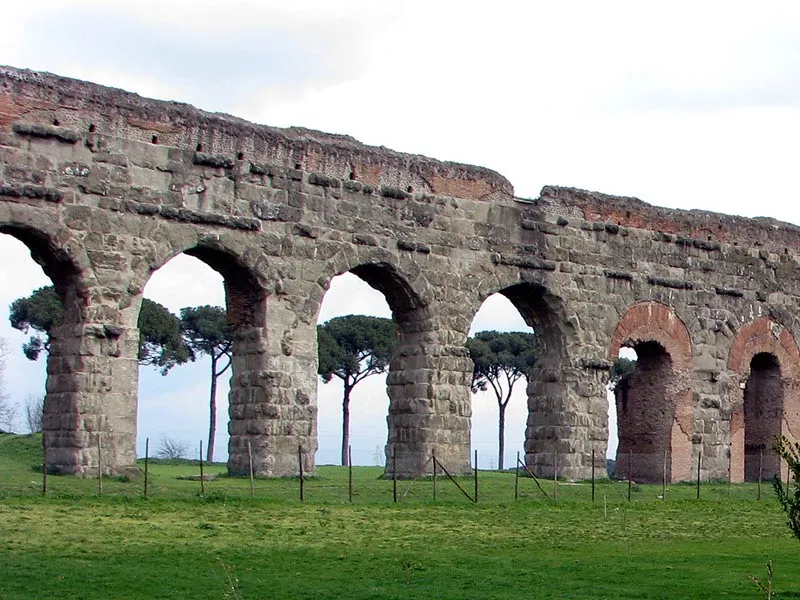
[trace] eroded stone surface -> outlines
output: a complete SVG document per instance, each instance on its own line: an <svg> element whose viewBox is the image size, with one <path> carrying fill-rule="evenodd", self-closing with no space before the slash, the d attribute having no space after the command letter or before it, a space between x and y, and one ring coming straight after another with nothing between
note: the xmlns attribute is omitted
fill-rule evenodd
<svg viewBox="0 0 800 600"><path fill-rule="evenodd" d="M774 429L776 425L750 419L743 392L756 353L771 354L780 368L780 383L759 368L750 392L754 406L781 386L778 433L800 435L799 358L797 351L800 229L786 223L653 207L638 200L547 186L535 201L516 198L508 181L493 171L365 146L350 138L302 129L277 129L56 76L4 67L0 69L0 230L20 238L53 280L67 307L64 323L54 332L49 360L45 422L47 461L56 470L87 475L97 468L98 440L108 472L123 469L135 460L137 364L136 325L142 291L151 273L182 251L201 259L224 276L229 315L236 330L230 398L230 472L246 472L249 441L259 475L295 474L299 447L311 473L317 441L316 319L330 278L349 270L385 294L398 326L399 344L387 380L390 399L387 465L403 476L417 474L433 451L450 472L470 471L470 363L464 344L473 317L484 299L497 291L507 296L538 333L540 359L528 383L529 409L525 448L527 463L539 474L571 479L589 477L593 450L598 467L604 463L608 434L606 390L609 366L623 345L652 349L652 359L633 381L640 408L634 421L651 423L650 445L637 469L651 479L666 449L670 480L693 478L702 451L702 477L725 478L730 454L734 480L745 477L745 430ZM633 428L629 446L644 444Z"/></svg>

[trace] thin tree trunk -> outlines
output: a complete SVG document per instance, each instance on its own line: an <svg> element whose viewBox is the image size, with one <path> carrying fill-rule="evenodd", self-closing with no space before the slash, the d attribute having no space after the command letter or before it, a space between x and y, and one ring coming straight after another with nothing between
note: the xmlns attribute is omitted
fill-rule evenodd
<svg viewBox="0 0 800 600"><path fill-rule="evenodd" d="M504 441L505 419L505 412L507 404L499 403L499 444L498 467L499 470L503 470L504 466L503 456L504 458Z"/></svg>
<svg viewBox="0 0 800 600"><path fill-rule="evenodd" d="M349 434L350 416L349 405L352 388L346 380L344 383L343 407L342 416L342 437L341 460L342 466L348 466L349 463L348 458Z"/></svg>
<svg viewBox="0 0 800 600"><path fill-rule="evenodd" d="M207 455L206 459L207 463L212 463L214 454L214 446L216 426L216 399L217 377L216 368L217 358L212 352L211 357L211 366L210 405L209 435L207 447Z"/></svg>

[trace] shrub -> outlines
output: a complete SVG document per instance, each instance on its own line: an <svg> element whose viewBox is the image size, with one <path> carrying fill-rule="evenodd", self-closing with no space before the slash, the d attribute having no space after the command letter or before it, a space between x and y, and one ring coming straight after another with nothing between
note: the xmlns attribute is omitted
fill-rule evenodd
<svg viewBox="0 0 800 600"><path fill-rule="evenodd" d="M772 482L777 497L783 509L787 514L787 523L796 538L800 541L800 443L790 441L782 436L776 436L773 448L788 464L790 475L785 488L777 474Z"/></svg>

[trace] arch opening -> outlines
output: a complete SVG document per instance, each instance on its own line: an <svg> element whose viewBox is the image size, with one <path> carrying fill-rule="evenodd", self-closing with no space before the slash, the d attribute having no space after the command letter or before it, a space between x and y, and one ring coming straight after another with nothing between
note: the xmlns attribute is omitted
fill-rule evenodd
<svg viewBox="0 0 800 600"><path fill-rule="evenodd" d="M566 347L566 340L572 328L561 300L550 292L545 286L535 282L526 281L502 289L498 292L507 298L517 310L525 324L535 332L534 340L536 360L526 380L527 410L524 447L526 465L538 476L553 477L558 469L559 476L574 479L581 467L575 466L575 474L571 474L563 465L557 466L556 453L567 454L572 452L571 440L577 423L568 420L570 396L578 376L570 370Z"/></svg>
<svg viewBox="0 0 800 600"><path fill-rule="evenodd" d="M248 332L263 328L266 323L266 292L251 269L242 264L236 256L224 249L196 246L174 256L151 274L144 289L143 298L161 305L179 320L182 340L192 358L176 361L166 378L158 370L164 366L155 364L156 369L142 365L139 370L138 428L137 449L141 456L147 438L151 438L151 447L163 453L175 452L197 457L197 440L202 440L204 460L218 462L230 459L234 420L241 411L234 408L242 396L232 384L235 376L246 370L247 356L254 350L248 347ZM140 304L136 313L137 319L142 309Z"/></svg>
<svg viewBox="0 0 800 600"><path fill-rule="evenodd" d="M570 327L566 318L564 309L559 299L549 292L545 286L530 282L526 282L510 286L498 292L507 298L517 310L527 326L537 333L537 342L540 358L537 362L537 368L560 368L566 357L566 348L565 339L566 329Z"/></svg>
<svg viewBox="0 0 800 600"><path fill-rule="evenodd" d="M772 451L773 436L780 435L784 406L784 388L780 365L776 356L768 352L761 352L754 355L750 363L750 372L744 387L743 411L744 421L744 476L746 481L757 481L759 477L770 478L780 472L780 457Z"/></svg>
<svg viewBox="0 0 800 600"><path fill-rule="evenodd" d="M636 481L652 483L661 482L666 474L667 481L671 481L671 446L672 430L675 419L676 399L670 388L673 384L674 371L672 358L663 345L655 341L642 341L624 346L635 351L636 358L634 371L621 377L615 386L614 393L617 421L618 443L616 455L616 477L630 477Z"/></svg>
<svg viewBox="0 0 800 600"><path fill-rule="evenodd" d="M610 379L606 387L606 397L608 405L608 436L606 456L606 465L609 477L614 477L619 443L619 437L617 407L617 395L622 392L616 389L621 385L627 385L626 378L635 368L637 357L635 350L629 346L622 346L619 351L619 355L612 365Z"/></svg>
<svg viewBox="0 0 800 600"><path fill-rule="evenodd" d="M243 329L254 327L260 328L266 326L266 292L264 288L259 282L251 269L241 264L237 258L224 251L213 248L199 246L194 248L186 250L184 254L197 259L212 269L222 277L224 288L225 306L229 325L234 333Z"/></svg>
<svg viewBox="0 0 800 600"><path fill-rule="evenodd" d="M332 375L327 382L320 376L317 380L318 412L318 445L316 457L317 464L348 464L351 455L348 450L352 447L352 464L384 467L384 447L388 438L387 419L389 400L384 369L359 379L345 397L347 387L343 378L349 376L340 368L337 375ZM322 300L317 321L318 332L334 319L353 316L374 317L380 319L392 319L392 312L386 299L397 297L390 291L404 288L397 282L392 282L392 277L374 267L354 269L333 277ZM318 340L322 353L326 352L325 346ZM372 283L367 283L366 276Z"/></svg>
<svg viewBox="0 0 800 600"><path fill-rule="evenodd" d="M623 348L632 348L637 358L633 372L616 386L615 395L619 444L616 455L615 475L620 478L630 477L637 481L658 483L665 479L669 482L688 480L691 476L694 447L692 440L694 423L690 382L691 378L692 354L690 336L684 323L668 306L655 302L643 302L634 305L622 316L612 337L609 359L616 360Z"/></svg>
<svg viewBox="0 0 800 600"><path fill-rule="evenodd" d="M413 289L405 278L389 263L380 262L359 265L350 269L350 273L355 275L384 296L386 302L391 310L392 317L403 330L417 329L422 316L415 311L423 309L425 303Z"/></svg>
<svg viewBox="0 0 800 600"><path fill-rule="evenodd" d="M528 416L527 391L531 362L536 356L535 338L533 329L528 325L515 305L503 293L495 293L486 298L473 318L467 343L471 358L478 361L478 367L473 372L471 389L472 395L470 440L472 452L478 451L483 468L502 469L516 466L516 454L523 449Z"/></svg>
<svg viewBox="0 0 800 600"><path fill-rule="evenodd" d="M18 251L13 254L28 254L23 260L23 264L29 264L31 259L39 268L47 280L37 277L33 278L44 285L53 285L61 301L64 311L61 322L68 323L75 323L81 319L83 311L83 304L80 299L81 292L80 287L79 269L73 260L63 248L58 247L50 237L42 232L31 228L12 225L2 225L0 229L0 234L6 234L8 240L13 239L22 244L26 250L22 253Z"/></svg>
<svg viewBox="0 0 800 600"><path fill-rule="evenodd" d="M0 400L0 430L8 432L41 432L46 389L47 371L47 357L40 354L37 360L29 360L23 351L23 345L29 342L31 335L39 335L33 330L24 332L11 326L9 317L11 303L19 299L28 298L37 290L47 286L56 286L47 272L54 273L54 252L42 251L47 248L43 238L21 229L1 228L0 251L3 257L3 268L0 272L0 287L2 294L3 317L0 321L0 391L4 395ZM59 287L64 297L69 293L74 296L73 283L69 278L65 278ZM46 333L41 337L46 340Z"/></svg>
<svg viewBox="0 0 800 600"><path fill-rule="evenodd" d="M792 440L796 439L800 421L800 404L797 381L800 370L800 350L792 332L785 326L769 317L759 317L742 326L731 344L728 356L728 366L739 386L734 388L730 418L730 472L732 481L756 480L763 452L762 476L768 478L780 473L780 458L771 450L773 435L783 435Z"/></svg>

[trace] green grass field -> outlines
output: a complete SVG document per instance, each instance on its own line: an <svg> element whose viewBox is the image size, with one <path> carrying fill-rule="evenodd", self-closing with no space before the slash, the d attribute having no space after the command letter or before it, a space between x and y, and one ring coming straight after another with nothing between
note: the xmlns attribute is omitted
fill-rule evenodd
<svg viewBox="0 0 800 600"><path fill-rule="evenodd" d="M143 481L103 480L103 496L98 496L97 481L50 476L48 497L41 496L41 475L31 467L42 463L40 437L0 435L0 600L40 598L356 598L764 598L748 577L766 577L765 561L774 560L776 598L800 598L800 543L792 537L770 489L765 486L763 501L756 501L755 485L703 485L701 501L696 500L693 485L670 485L666 501L660 500L661 486L634 486L629 504L626 483L598 482L594 504L590 484L558 485L558 503L544 498L530 479L520 479L519 501L514 500L514 474L480 472L480 501L473 505L451 482L440 478L434 503L432 480L414 482L402 503L392 503L392 482L379 479L381 468L355 467L353 504L348 503L348 469L321 466L316 477L305 482L305 503L299 503L299 480L256 480L253 498L247 480L222 477L206 482L205 496L200 496L200 482L181 478L200 474L197 464L151 465L149 499L142 498ZM555 484L547 480L542 485L552 499ZM472 479L458 479L471 494ZM210 473L224 473L223 465L211 465ZM408 488L408 482L399 483L400 495Z"/></svg>

